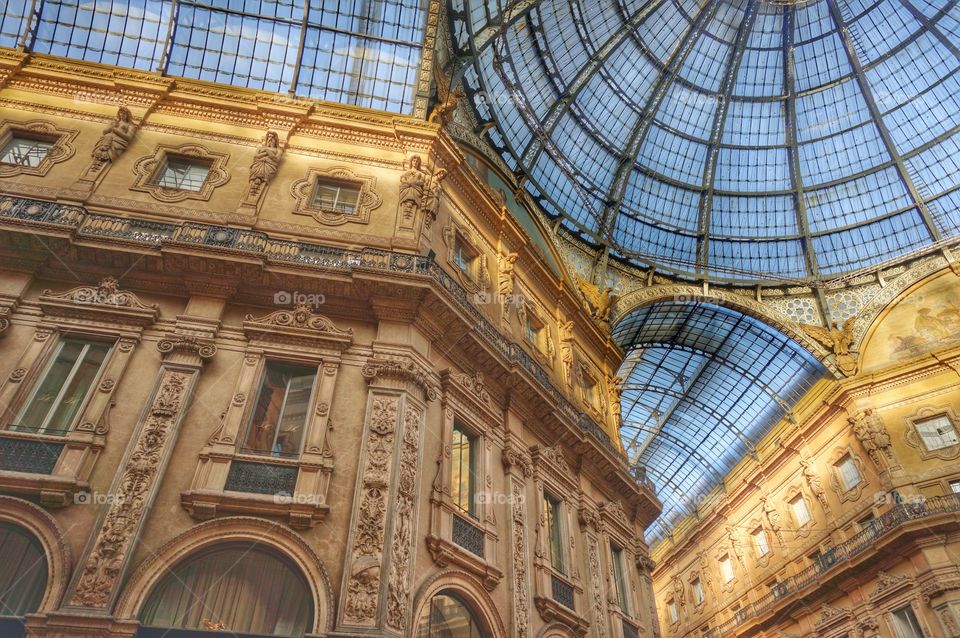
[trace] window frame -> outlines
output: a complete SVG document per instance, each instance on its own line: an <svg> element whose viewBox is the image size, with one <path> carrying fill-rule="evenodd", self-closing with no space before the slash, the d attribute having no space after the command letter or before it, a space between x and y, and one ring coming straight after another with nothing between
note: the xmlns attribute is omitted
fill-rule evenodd
<svg viewBox="0 0 960 638"><path fill-rule="evenodd" d="M951 406L939 406L937 407L923 407L913 414L905 418L907 425L905 438L908 445L917 449L922 460L937 459L947 461L953 461L960 458L960 418ZM933 449L929 448L924 437L920 431L920 425L939 418L945 418L952 427L956 442Z"/></svg>
<svg viewBox="0 0 960 638"><path fill-rule="evenodd" d="M839 479L841 487L847 492L855 489L863 484L864 478L862 472L856 463L852 454L845 454L838 459L833 465ZM856 481L851 483L848 476L843 467L851 468L856 474Z"/></svg>
<svg viewBox="0 0 960 638"><path fill-rule="evenodd" d="M182 191L197 194L201 193L210 177L213 169L213 161L207 158L201 158L175 153L165 153L150 180L153 186L168 191ZM194 187L186 187L182 184L171 185L164 183L168 172L171 168L171 163L181 163L186 166L188 171L199 166L206 169L203 175L203 179Z"/></svg>
<svg viewBox="0 0 960 638"><path fill-rule="evenodd" d="M703 588L702 580L698 575L690 582L694 605L699 606L705 603L705 592Z"/></svg>
<svg viewBox="0 0 960 638"><path fill-rule="evenodd" d="M751 531L751 537L753 546L758 558L767 558L771 552L770 542L765 529L763 526L759 526ZM762 544L760 541L762 538Z"/></svg>
<svg viewBox="0 0 960 638"><path fill-rule="evenodd" d="M542 509L543 507L547 560L552 570L562 576L567 577L570 565L566 552L566 547L563 541L566 531L564 518L566 514L566 509L564 500L545 488L542 497Z"/></svg>
<svg viewBox="0 0 960 638"><path fill-rule="evenodd" d="M617 592L618 601L618 605L623 613L629 615L631 612L629 589L629 576L625 564L625 549L621 547L615 542L611 541L609 546L615 587Z"/></svg>
<svg viewBox="0 0 960 638"><path fill-rule="evenodd" d="M666 607L671 626L679 622L679 612L675 598L671 598L666 601Z"/></svg>
<svg viewBox="0 0 960 638"><path fill-rule="evenodd" d="M311 422L311 415L315 408L320 378L322 374L322 363L307 363L285 359L274 356L266 356L255 384L256 390L252 401L248 403L247 412L244 416L243 436L238 440L237 450L239 454L251 457L282 459L297 459L302 456ZM288 453L256 450L245 446L250 437L260 400L270 367L274 365L278 366L297 367L314 370L306 407L297 451ZM276 447L278 439L281 433L279 426L282 422L289 397L290 389L288 380L284 395L281 410L277 416L276 430L273 435L273 443L272 448Z"/></svg>
<svg viewBox="0 0 960 638"><path fill-rule="evenodd" d="M723 554L718 560L720 575L723 579L723 585L728 585L736 580L736 571L734 567L733 562L729 554ZM727 573L729 570L729 576Z"/></svg>
<svg viewBox="0 0 960 638"><path fill-rule="evenodd" d="M945 412L928 417L915 421L914 424L921 442L929 453L933 453L947 448L951 448L960 444L960 435L957 430L956 425L947 413ZM943 443L935 447L931 447L928 436L924 434L921 428L922 426L941 419L945 421L950 428L949 432L952 434L953 441L948 443ZM938 432L937 437L942 442L944 434Z"/></svg>
<svg viewBox="0 0 960 638"><path fill-rule="evenodd" d="M900 638L926 638L923 628L912 604L908 603L891 609L889 613L890 623L893 635ZM903 612L907 612L909 616L906 624L910 625L917 630L912 636L908 636L902 633L900 624L904 621L898 617Z"/></svg>
<svg viewBox="0 0 960 638"><path fill-rule="evenodd" d="M314 181L314 185L310 200L311 207L336 215L356 216L359 210L364 187L364 182L351 180L325 175L316 175ZM355 194L349 208L337 206L342 191L347 188ZM337 191L331 206L326 204L319 197L322 188L333 188Z"/></svg>
<svg viewBox="0 0 960 638"><path fill-rule="evenodd" d="M59 138L48 135L29 132L24 132L18 129L13 129L8 139L5 141L0 149L0 164L8 166L16 166L27 169L38 169L43 163L49 155L56 147ZM50 145L44 151L42 156L34 163L19 161L4 161L4 159L11 151L12 145L18 141L41 143ZM23 157L26 159L30 157L29 153Z"/></svg>
<svg viewBox="0 0 960 638"><path fill-rule="evenodd" d="M788 501L794 521L798 528L804 528L813 521L813 515L803 493L798 493ZM797 504L803 505L802 506L805 518L801 521L797 513Z"/></svg>
<svg viewBox="0 0 960 638"><path fill-rule="evenodd" d="M453 505L460 513L468 515L477 523L480 519L480 508L478 502L478 474L480 467L480 452L479 447L482 443L481 436L468 426L464 425L464 420L455 415L453 421L452 435L450 443L451 447L451 477L450 481L451 501ZM467 482L467 506L465 510L457 498L454 479L454 460L456 456L456 444L455 440L457 433L469 443L467 466L468 473Z"/></svg>
<svg viewBox="0 0 960 638"><path fill-rule="evenodd" d="M17 138L40 140L51 142L51 146L36 165L28 165L17 163L0 162L0 177L13 177L19 175L45 176L55 164L68 160L75 155L74 142L79 133L76 129L62 129L50 122L39 120L20 121L0 120L0 157L6 154L8 146Z"/></svg>

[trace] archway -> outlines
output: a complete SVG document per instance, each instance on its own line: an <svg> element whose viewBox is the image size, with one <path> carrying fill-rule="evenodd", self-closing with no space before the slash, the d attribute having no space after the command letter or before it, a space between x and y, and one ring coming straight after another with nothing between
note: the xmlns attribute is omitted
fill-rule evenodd
<svg viewBox="0 0 960 638"><path fill-rule="evenodd" d="M447 570L432 577L420 586L413 616L414 638L506 638L506 633L494 602L481 584L471 576L455 570Z"/></svg>

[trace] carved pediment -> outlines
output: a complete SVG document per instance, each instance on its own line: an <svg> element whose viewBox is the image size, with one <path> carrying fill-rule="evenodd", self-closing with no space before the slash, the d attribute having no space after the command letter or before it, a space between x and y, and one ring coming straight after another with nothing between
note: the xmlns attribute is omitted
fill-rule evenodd
<svg viewBox="0 0 960 638"><path fill-rule="evenodd" d="M483 377L479 372L472 374L443 370L440 374L440 381L446 400L453 398L459 409L466 408L480 420L491 423L495 426L499 425L502 418L493 402Z"/></svg>
<svg viewBox="0 0 960 638"><path fill-rule="evenodd" d="M331 346L338 350L343 350L352 343L353 328L340 329L326 316L314 313L308 304L299 304L290 309L279 310L257 319L251 313L245 316L243 328L248 337L299 343L311 343L320 342L324 345Z"/></svg>
<svg viewBox="0 0 960 638"><path fill-rule="evenodd" d="M134 292L119 290L118 282L112 275L104 278L95 286L80 286L61 293L56 293L49 289L44 290L38 300L45 314L65 317L98 320L105 320L141 326L152 324L160 314L157 304L144 304Z"/></svg>
<svg viewBox="0 0 960 638"><path fill-rule="evenodd" d="M877 582L877 586L870 596L872 600L876 600L910 585L910 578L905 575L897 575L888 573L883 571L879 571L876 578Z"/></svg>
<svg viewBox="0 0 960 638"><path fill-rule="evenodd" d="M825 604L821 608L819 618L815 624L818 629L841 621L851 616L850 610Z"/></svg>

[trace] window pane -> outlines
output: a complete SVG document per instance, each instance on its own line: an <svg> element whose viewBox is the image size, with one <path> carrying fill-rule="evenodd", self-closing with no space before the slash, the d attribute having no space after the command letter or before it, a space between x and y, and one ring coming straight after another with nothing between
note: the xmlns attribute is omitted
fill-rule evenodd
<svg viewBox="0 0 960 638"><path fill-rule="evenodd" d="M55 145L55 141L27 138L14 136L5 146L0 157L0 163L11 164L27 167L38 167L48 153Z"/></svg>
<svg viewBox="0 0 960 638"><path fill-rule="evenodd" d="M769 550L766 535L762 528L754 531L753 536L758 555L763 556L767 554Z"/></svg>
<svg viewBox="0 0 960 638"><path fill-rule="evenodd" d="M156 185L167 188L197 192L201 190L209 171L210 166L180 158L168 157L163 168L157 177Z"/></svg>
<svg viewBox="0 0 960 638"><path fill-rule="evenodd" d="M954 481L950 482L951 491L956 494L960 494L960 481Z"/></svg>
<svg viewBox="0 0 960 638"><path fill-rule="evenodd" d="M419 620L416 637L421 638L482 638L484 634L468 609L456 597L440 594L432 598L428 609L424 610Z"/></svg>
<svg viewBox="0 0 960 638"><path fill-rule="evenodd" d="M626 580L623 561L623 553L621 549L611 545L611 551L614 574L616 580L616 584L619 604L622 610L627 611L629 610L627 581Z"/></svg>
<svg viewBox="0 0 960 638"><path fill-rule="evenodd" d="M48 568L45 554L38 541L24 529L13 524L2 522L0 526L0 601L3 611L0 615L18 617L37 611L46 589Z"/></svg>
<svg viewBox="0 0 960 638"><path fill-rule="evenodd" d="M924 421L916 423L917 432L921 435L924 444L927 449L932 451L955 445L959 443L957 433L950 419L945 415L941 415L934 418Z"/></svg>
<svg viewBox="0 0 960 638"><path fill-rule="evenodd" d="M318 180L313 197L313 205L327 211L332 211L345 214L351 214L356 211L360 193L360 188L354 185L331 181Z"/></svg>
<svg viewBox="0 0 960 638"><path fill-rule="evenodd" d="M846 457L839 463L839 468L844 485L846 489L851 489L856 486L861 482L861 477L859 471L854 462L850 457Z"/></svg>
<svg viewBox="0 0 960 638"><path fill-rule="evenodd" d="M731 582L734 578L734 573L732 563L729 557L725 557L720 561L721 572L724 582Z"/></svg>
<svg viewBox="0 0 960 638"><path fill-rule="evenodd" d="M289 365L272 362L267 364L244 444L244 451L282 456L294 456L299 454L308 415L316 370L310 367Z"/></svg>
<svg viewBox="0 0 960 638"><path fill-rule="evenodd" d="M797 496L791 503L792 508L796 522L800 526L805 525L810 519L810 514L805 501L801 496Z"/></svg>
<svg viewBox="0 0 960 638"><path fill-rule="evenodd" d="M893 613L893 617L894 625L900 638L924 638L913 610L909 606L899 609Z"/></svg>
<svg viewBox="0 0 960 638"><path fill-rule="evenodd" d="M455 422L453 431L452 450L452 484L451 488L453 503L461 510L474 516L476 512L475 497L475 475L476 471L474 459L475 449L473 438Z"/></svg>
<svg viewBox="0 0 960 638"><path fill-rule="evenodd" d="M549 544L551 563L554 569L563 574L566 574L563 557L561 521L560 520L561 507L560 502L550 495L545 495L544 504L547 517Z"/></svg>
<svg viewBox="0 0 960 638"><path fill-rule="evenodd" d="M68 431L85 399L110 348L109 344L78 339L64 339L60 343L48 366L42 374L34 391L15 421L15 429L57 434L62 434Z"/></svg>

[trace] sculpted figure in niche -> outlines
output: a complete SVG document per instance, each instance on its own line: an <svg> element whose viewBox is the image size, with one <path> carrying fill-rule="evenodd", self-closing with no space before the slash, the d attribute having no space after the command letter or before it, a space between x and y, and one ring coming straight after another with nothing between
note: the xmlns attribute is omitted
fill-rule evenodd
<svg viewBox="0 0 960 638"><path fill-rule="evenodd" d="M126 106L120 106L114 120L107 125L92 152L92 156L99 165L114 161L126 151L133 139L137 131L137 126L133 123L131 111Z"/></svg>
<svg viewBox="0 0 960 638"><path fill-rule="evenodd" d="M560 350L565 382L570 385L573 379L572 373L573 363L573 333L574 321L561 322L559 325Z"/></svg>
<svg viewBox="0 0 960 638"><path fill-rule="evenodd" d="M264 187L273 179L277 172L283 150L279 146L279 139L277 133L268 130L261 145L257 150L250 168L249 180L250 184L250 197L257 197Z"/></svg>
<svg viewBox="0 0 960 638"><path fill-rule="evenodd" d="M420 206L425 215L424 221L426 229L428 229L437 216L440 202L441 190L441 183L448 172L444 169L439 169L432 176L428 176L425 186Z"/></svg>
<svg viewBox="0 0 960 638"><path fill-rule="evenodd" d="M621 425L621 419L622 415L621 408L621 399L623 378L616 376L609 380L608 385L608 389L610 409L614 420L615 425L619 428Z"/></svg>
<svg viewBox="0 0 960 638"><path fill-rule="evenodd" d="M855 435L867 451L871 459L882 470L886 465L885 460L893 458L891 439L882 422L872 409L868 409L863 412L847 419L852 428Z"/></svg>

